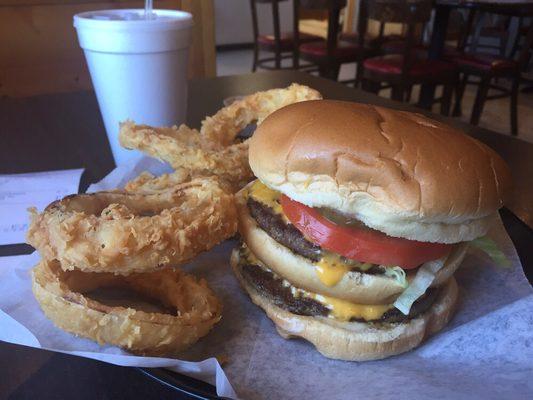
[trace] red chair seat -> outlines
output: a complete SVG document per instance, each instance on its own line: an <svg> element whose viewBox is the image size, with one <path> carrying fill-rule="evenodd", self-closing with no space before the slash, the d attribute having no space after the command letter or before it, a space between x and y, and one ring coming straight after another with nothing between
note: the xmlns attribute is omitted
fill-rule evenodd
<svg viewBox="0 0 533 400"><path fill-rule="evenodd" d="M364 68L367 70L383 74L397 75L401 74L404 58L402 55L386 55L386 56L370 58L364 61ZM438 60L414 60L408 75L415 77L419 77L433 75L438 75L446 73L453 73L456 68L452 63Z"/></svg>
<svg viewBox="0 0 533 400"><path fill-rule="evenodd" d="M292 50L294 45L294 41L292 32L281 32L280 39L281 51L288 51ZM258 35L258 42L261 47L265 47L271 49L275 49L275 39L273 35ZM324 40L320 37L304 33L300 33L300 38L299 36L300 43L304 43Z"/></svg>
<svg viewBox="0 0 533 400"><path fill-rule="evenodd" d="M503 58L497 55L485 53L464 53L452 52L444 55L446 59L460 67L466 67L488 72L501 72L512 71L516 68L517 64L515 61Z"/></svg>
<svg viewBox="0 0 533 400"><path fill-rule="evenodd" d="M333 55L334 60L341 63L355 61L362 55L365 50L360 47L356 44L343 41L339 41ZM327 42L323 40L319 42L313 42L302 44L300 47L300 54L304 57L315 59L324 59L328 57L327 50Z"/></svg>

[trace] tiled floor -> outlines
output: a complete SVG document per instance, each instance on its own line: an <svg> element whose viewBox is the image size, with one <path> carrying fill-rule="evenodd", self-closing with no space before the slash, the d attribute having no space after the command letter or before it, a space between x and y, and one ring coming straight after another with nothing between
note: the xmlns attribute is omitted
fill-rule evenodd
<svg viewBox="0 0 533 400"><path fill-rule="evenodd" d="M502 133L509 134L510 130L509 113L509 98L500 99L487 101L481 119L480 126ZM236 50L234 51L225 51L217 53L217 67L218 75L229 75L247 73L251 72L252 60L252 50ZM520 138L533 143L533 93L520 93L518 105L519 133ZM468 86L463 101L463 120L468 121L476 92L476 86ZM355 75L355 64L347 64L342 67L340 75L341 80L353 79ZM416 88L413 94L413 99L417 98ZM384 90L381 95L388 95Z"/></svg>

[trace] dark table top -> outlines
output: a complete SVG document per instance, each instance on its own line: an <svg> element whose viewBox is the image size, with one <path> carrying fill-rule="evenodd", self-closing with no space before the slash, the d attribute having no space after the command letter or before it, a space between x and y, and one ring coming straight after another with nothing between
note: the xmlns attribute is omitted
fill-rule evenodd
<svg viewBox="0 0 533 400"><path fill-rule="evenodd" d="M112 158L94 94L90 92L41 96L23 99L0 99L0 135L2 142L0 149L0 173L17 173L86 167L82 181L82 190L91 182L101 179L114 167ZM157 383L137 369L112 366L95 361L12 345L0 342L0 398L78 399L165 398L186 398L181 394ZM197 128L203 118L221 108L223 99L231 96L250 93L275 87L284 87L295 81L318 89L327 98L371 103L399 109L416 110L410 106L398 103L330 81L294 71L284 71L253 74L194 81L190 82L188 124ZM515 191L507 207L529 227L533 228L533 145L524 141L465 124L455 120L434 116L437 120L445 120L494 148L511 166L515 183ZM21 246L0 246L0 256L28 252L28 248Z"/></svg>
<svg viewBox="0 0 533 400"><path fill-rule="evenodd" d="M493 5L524 5L533 4L533 0L436 0L435 3L438 4L462 5L470 4L475 5L486 5L484 4Z"/></svg>
<svg viewBox="0 0 533 400"><path fill-rule="evenodd" d="M464 8L474 8L483 11L506 14L513 15L522 15L522 13L530 15L533 10L533 0L435 0L434 3L437 7Z"/></svg>

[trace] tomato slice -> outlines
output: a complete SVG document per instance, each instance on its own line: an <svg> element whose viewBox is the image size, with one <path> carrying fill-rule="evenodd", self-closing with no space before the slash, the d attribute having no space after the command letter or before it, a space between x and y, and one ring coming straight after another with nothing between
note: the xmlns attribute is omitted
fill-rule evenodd
<svg viewBox="0 0 533 400"><path fill-rule="evenodd" d="M399 266L405 269L412 269L417 267L422 263L440 258L448 254L453 245L447 244L423 242L388 236L384 233L373 229L338 225L321 215L317 210L282 195L281 200L281 205L289 221L311 241L325 249L336 253L348 258L362 262L390 266Z"/></svg>

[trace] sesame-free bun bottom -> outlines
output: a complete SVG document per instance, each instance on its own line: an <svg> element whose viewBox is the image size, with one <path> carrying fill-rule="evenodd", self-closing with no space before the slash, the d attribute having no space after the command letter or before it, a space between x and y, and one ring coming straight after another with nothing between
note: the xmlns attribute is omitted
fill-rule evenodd
<svg viewBox="0 0 533 400"><path fill-rule="evenodd" d="M244 279L241 273L239 252L236 248L232 253L231 264L237 278L254 303L265 311L268 317L273 321L279 334L285 338L302 338L312 343L321 354L329 358L350 361L362 361L382 359L409 351L420 345L425 339L441 330L453 316L458 296L458 288L455 280L452 276L441 288L437 298L429 310L415 318L402 323L384 324L372 324L360 322L342 322L326 317L317 317L296 315L276 306Z"/></svg>

